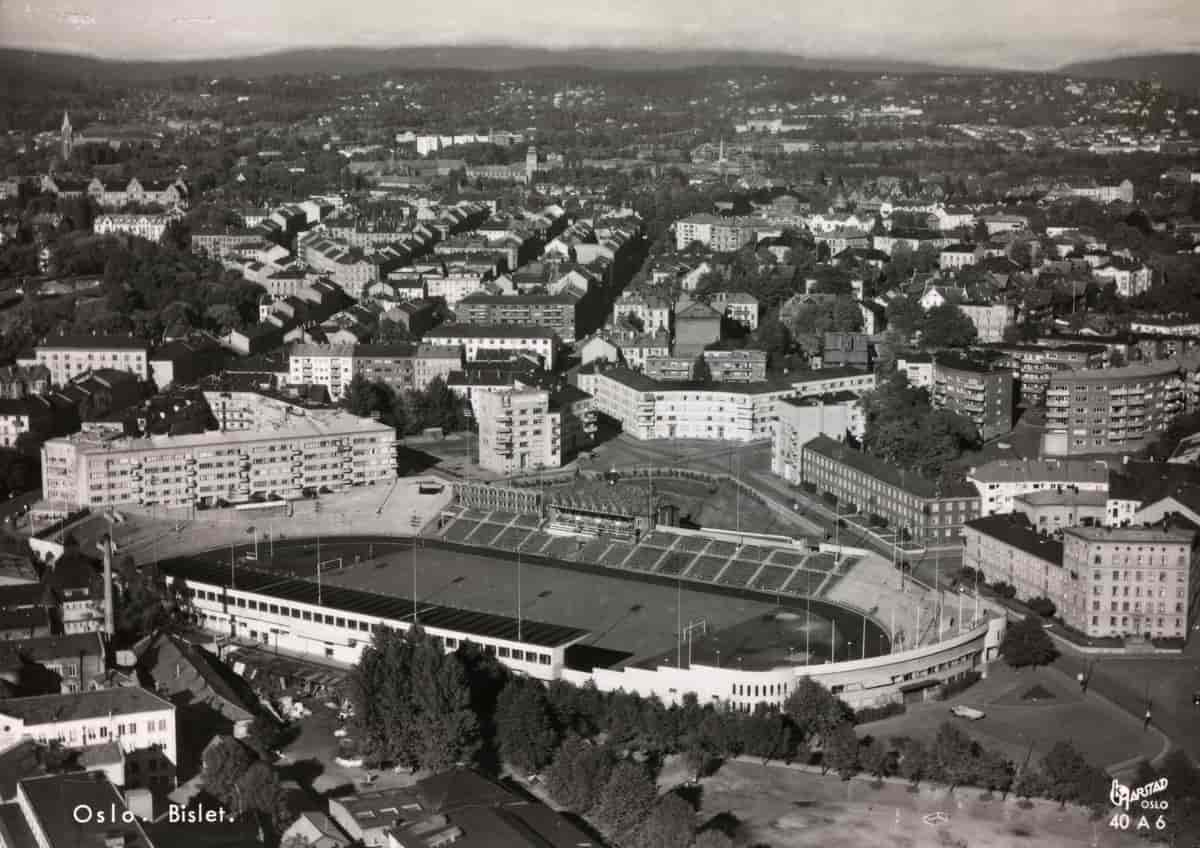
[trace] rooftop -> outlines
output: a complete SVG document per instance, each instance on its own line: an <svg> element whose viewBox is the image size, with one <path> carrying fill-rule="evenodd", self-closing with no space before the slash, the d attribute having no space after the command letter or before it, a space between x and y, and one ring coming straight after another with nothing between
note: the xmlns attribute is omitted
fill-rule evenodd
<svg viewBox="0 0 1200 848"><path fill-rule="evenodd" d="M1066 528L1063 534L1080 538L1090 542L1149 543L1153 544L1170 543L1192 545L1196 536L1195 531L1171 527L1167 528L1157 527L1081 527Z"/></svg>
<svg viewBox="0 0 1200 848"><path fill-rule="evenodd" d="M121 795L103 774L85 772L39 777L20 781L18 791L27 798L31 814L45 835L47 844L55 848L106 848L109 837L120 835L122 848L150 848L151 844L137 820L126 824L123 820L127 808ZM90 821L80 822L77 816L63 815L66 811L80 808L115 814L92 817Z"/></svg>
<svg viewBox="0 0 1200 848"><path fill-rule="evenodd" d="M19 719L29 726L71 721L77 721L100 717L173 710L175 706L141 687L124 687L120 688L67 694L44 695L0 700L0 714Z"/></svg>
<svg viewBox="0 0 1200 848"><path fill-rule="evenodd" d="M420 626L516 642L519 627L523 643L552 648L572 644L589 634L585 630L523 619L519 625L515 618L425 603L419 607L418 617ZM400 622L412 619L413 604L411 599L325 584L321 591L321 606L326 609ZM280 578L277 572L259 571L245 566L236 572L236 590L254 593L293 602L318 606L318 588L316 582L297 578ZM184 579L190 585L201 583L227 588L231 579L228 567L187 559L163 561L159 567L165 575Z"/></svg>
<svg viewBox="0 0 1200 848"><path fill-rule="evenodd" d="M970 480L980 483L1012 483L1045 482L1067 485L1083 483L1104 484L1109 480L1109 463L1101 460L1060 460L1056 459L1026 460L997 459L971 470L968 476Z"/></svg>
<svg viewBox="0 0 1200 848"><path fill-rule="evenodd" d="M530 326L449 324L433 329L426 334L426 339L437 338L453 339L460 338L492 338L523 339L536 338L549 340L557 337L554 331L546 328Z"/></svg>
<svg viewBox="0 0 1200 848"><path fill-rule="evenodd" d="M224 447L290 438L306 438L335 437L356 434L373 434L394 433L394 429L388 425L335 410L317 411L303 417L293 417L271 427L262 427L253 431L211 431L180 435L159 435L137 438L110 438L84 433L49 440L47 444L71 444L86 452L108 452L192 449L210 447Z"/></svg>
<svg viewBox="0 0 1200 848"><path fill-rule="evenodd" d="M938 481L927 478L919 474L899 468L865 452L854 449L825 435L820 435L805 444L803 448L851 467L887 484L904 490L922 499L979 497L972 486L949 485L941 486Z"/></svg>
<svg viewBox="0 0 1200 848"><path fill-rule="evenodd" d="M47 336L36 346L40 349L52 350L61 349L108 350L110 349L148 351L150 346L146 341L129 336L74 334L63 334L59 335Z"/></svg>
<svg viewBox="0 0 1200 848"><path fill-rule="evenodd" d="M1001 541L1045 561L1061 566L1063 559L1063 544L1059 541L1039 533L1021 513L994 515L975 519L966 523L963 529L970 529Z"/></svg>

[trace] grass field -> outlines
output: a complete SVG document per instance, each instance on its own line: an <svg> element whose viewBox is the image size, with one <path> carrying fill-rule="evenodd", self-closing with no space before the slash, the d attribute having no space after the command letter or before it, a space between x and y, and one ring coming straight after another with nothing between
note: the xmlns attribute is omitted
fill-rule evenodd
<svg viewBox="0 0 1200 848"><path fill-rule="evenodd" d="M674 651L678 601L683 622L706 618L710 634L776 610L774 604L672 586L653 585L620 577L525 563L520 568L521 614L529 619L584 628L593 634L586 642L591 646L628 655L629 661ZM417 591L422 601L513 616L517 610L517 566L515 562L429 547L417 551ZM324 582L410 597L412 584L412 561L410 553L394 553L323 575ZM814 614L814 622L827 620Z"/></svg>
<svg viewBox="0 0 1200 848"><path fill-rule="evenodd" d="M959 789L951 796L941 789L909 793L907 786L888 783L877 789L865 781L848 781L781 767L735 760L701 783L700 822L735 830L738 846L762 845L780 848L815 846L822 848L862 848L867 845L912 848L959 846L966 848L1118 848L1148 844L1133 834L1110 830L1105 820L1094 821L1077 809L1059 810L1057 804L1043 802L1026 811L1012 802L982 801L978 789ZM940 817L929 820L925 817L939 813Z"/></svg>

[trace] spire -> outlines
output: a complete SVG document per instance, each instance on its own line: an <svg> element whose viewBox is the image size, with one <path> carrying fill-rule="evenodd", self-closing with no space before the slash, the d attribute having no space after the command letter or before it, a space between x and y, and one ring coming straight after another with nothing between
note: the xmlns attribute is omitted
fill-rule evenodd
<svg viewBox="0 0 1200 848"><path fill-rule="evenodd" d="M64 109L64 113L62 125L62 131L65 133L71 131L72 126L70 122L68 112Z"/></svg>

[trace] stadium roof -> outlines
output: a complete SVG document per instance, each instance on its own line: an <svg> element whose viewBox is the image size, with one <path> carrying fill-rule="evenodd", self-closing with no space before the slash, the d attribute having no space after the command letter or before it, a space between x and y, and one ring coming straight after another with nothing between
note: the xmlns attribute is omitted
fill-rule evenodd
<svg viewBox="0 0 1200 848"><path fill-rule="evenodd" d="M317 582L293 577L282 577L277 573L242 567L237 569L234 588L282 600L319 606L331 610L401 622L412 619L413 599L326 584L321 589L321 601L319 605ZM589 630L540 622L522 618L520 622L511 617L425 603L418 607L418 623L422 626L482 637L500 639L551 648L566 646L583 638ZM161 562L160 569L165 575L224 588L229 586L230 570L225 566L184 559Z"/></svg>

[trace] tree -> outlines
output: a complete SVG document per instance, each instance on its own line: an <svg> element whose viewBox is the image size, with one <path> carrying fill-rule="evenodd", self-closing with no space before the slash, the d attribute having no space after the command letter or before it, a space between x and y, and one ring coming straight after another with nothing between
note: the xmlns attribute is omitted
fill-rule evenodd
<svg viewBox="0 0 1200 848"><path fill-rule="evenodd" d="M238 781L247 771L255 759L249 750L236 739L226 736L222 736L213 741L204 752L202 766L202 779L205 790L229 810L236 810L234 803L236 797Z"/></svg>
<svg viewBox="0 0 1200 848"><path fill-rule="evenodd" d="M835 771L845 780L850 780L859 770L859 741L850 722L842 722L825 739L823 748L822 765L823 769Z"/></svg>
<svg viewBox="0 0 1200 848"><path fill-rule="evenodd" d="M944 303L927 310L922 327L922 344L934 347L966 347L974 343L978 336L975 325L970 319L956 304Z"/></svg>
<svg viewBox="0 0 1200 848"><path fill-rule="evenodd" d="M693 368L693 381L698 383L707 385L713 383L713 373L707 360L702 353L696 358Z"/></svg>
<svg viewBox="0 0 1200 848"><path fill-rule="evenodd" d="M509 681L500 694L495 715L497 741L503 758L528 774L538 773L550 760L559 740L552 721L546 696L538 684L515 678Z"/></svg>
<svg viewBox="0 0 1200 848"><path fill-rule="evenodd" d="M925 317L925 313L917 300L907 296L901 296L890 299L885 308L885 315L888 327L905 338L910 337L923 328Z"/></svg>
<svg viewBox="0 0 1200 848"><path fill-rule="evenodd" d="M687 848L692 842L695 823L695 815L691 806L679 794L671 793L662 798L654 805L645 821L634 831L630 844L635 848Z"/></svg>
<svg viewBox="0 0 1200 848"><path fill-rule="evenodd" d="M890 758L889 753L881 741L877 738L872 738L859 750L859 759L863 770L877 778L881 778L887 775Z"/></svg>
<svg viewBox="0 0 1200 848"><path fill-rule="evenodd" d="M422 635L412 656L412 679L406 683L411 687L416 711L414 732L417 740L417 759L421 766L434 772L441 772L474 759L480 747L479 722L472 708L471 693L461 660L453 653L446 653L432 644Z"/></svg>
<svg viewBox="0 0 1200 848"><path fill-rule="evenodd" d="M734 729L726 719L729 714L709 708L705 710L702 719L685 732L683 743L685 757L689 765L694 771L697 779L704 776L710 763L732 753L735 746Z"/></svg>
<svg viewBox="0 0 1200 848"><path fill-rule="evenodd" d="M612 773L614 764L611 753L608 749L595 746L577 736L572 736L565 740L545 774L545 785L556 801L576 813L585 814L596 804Z"/></svg>
<svg viewBox="0 0 1200 848"><path fill-rule="evenodd" d="M627 758L616 765L599 796L594 814L596 822L609 834L618 838L630 832L647 818L657 798L657 789L642 765Z"/></svg>
<svg viewBox="0 0 1200 848"><path fill-rule="evenodd" d="M207 324L211 326L220 334L225 334L242 326L244 322L237 309L232 305L225 303L217 303L207 307L203 313Z"/></svg>
<svg viewBox="0 0 1200 848"><path fill-rule="evenodd" d="M980 752L974 742L957 726L948 722L943 722L938 729L931 752L931 778L946 784L952 789L960 785L973 783L976 774L976 760Z"/></svg>
<svg viewBox="0 0 1200 848"><path fill-rule="evenodd" d="M236 802L241 812L254 811L264 816L276 834L282 831L290 816L285 794L280 784L277 773L270 765L260 759L253 762L237 780Z"/></svg>
<svg viewBox="0 0 1200 848"><path fill-rule="evenodd" d="M1043 628L1041 618L1030 616L1008 624L999 652L1012 667L1019 668L1030 666L1049 665L1059 654L1052 641Z"/></svg>
<svg viewBox="0 0 1200 848"><path fill-rule="evenodd" d="M893 740L893 746L897 748L899 752L898 773L905 779L911 781L914 786L918 785L921 780L927 776L929 769L929 752L921 740L901 738Z"/></svg>
<svg viewBox="0 0 1200 848"><path fill-rule="evenodd" d="M805 675L799 680L796 687L784 704L784 710L793 720L802 741L809 742L814 738L825 740L830 733L841 724L852 720L853 712L844 702L834 696L825 687Z"/></svg>
<svg viewBox="0 0 1200 848"><path fill-rule="evenodd" d="M252 721L247 730L242 742L253 750L259 758L269 761L284 742L284 732L280 724L270 717L265 715L258 715Z"/></svg>
<svg viewBox="0 0 1200 848"><path fill-rule="evenodd" d="M1070 741L1058 741L1042 759L1040 769L1044 782L1044 789L1051 798L1060 802L1060 806L1065 806L1067 802L1077 800L1081 795L1082 785L1087 776L1088 764Z"/></svg>
<svg viewBox="0 0 1200 848"><path fill-rule="evenodd" d="M1027 600L1026 605L1034 612L1038 615L1044 618L1053 618L1056 611L1056 606L1052 600L1043 596L1037 596Z"/></svg>
<svg viewBox="0 0 1200 848"><path fill-rule="evenodd" d="M746 754L762 758L764 764L770 760L786 757L792 752L794 746L793 727L786 717L776 712L764 712L755 713L741 723L741 745Z"/></svg>

